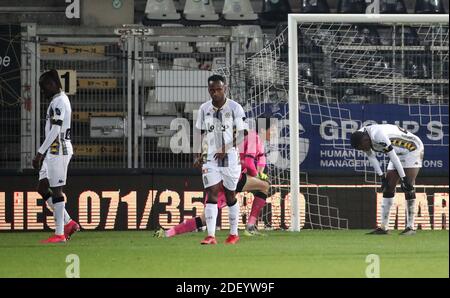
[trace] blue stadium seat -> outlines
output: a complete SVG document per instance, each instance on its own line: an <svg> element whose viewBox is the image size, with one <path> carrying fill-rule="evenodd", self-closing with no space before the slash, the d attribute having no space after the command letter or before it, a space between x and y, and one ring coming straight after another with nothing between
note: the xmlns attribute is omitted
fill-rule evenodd
<svg viewBox="0 0 450 298"><path fill-rule="evenodd" d="M415 13L420 14L445 14L446 12L444 5L444 2L441 0L432 0L434 1L426 0L416 0L415 9Z"/></svg>
<svg viewBox="0 0 450 298"><path fill-rule="evenodd" d="M328 0L300 0L301 6L301 12L304 13L329 13L330 11L327 1Z"/></svg>
<svg viewBox="0 0 450 298"><path fill-rule="evenodd" d="M261 23L262 26L271 26L275 27L279 22L287 21L287 15L292 12L290 5L288 0L263 0L262 11L260 15Z"/></svg>
<svg viewBox="0 0 450 298"><path fill-rule="evenodd" d="M339 0L338 3L337 12L340 13L360 14L365 13L366 7L366 5L365 0Z"/></svg>
<svg viewBox="0 0 450 298"><path fill-rule="evenodd" d="M407 9L405 4L403 0L380 0L380 13L385 14L405 14L407 13Z"/></svg>

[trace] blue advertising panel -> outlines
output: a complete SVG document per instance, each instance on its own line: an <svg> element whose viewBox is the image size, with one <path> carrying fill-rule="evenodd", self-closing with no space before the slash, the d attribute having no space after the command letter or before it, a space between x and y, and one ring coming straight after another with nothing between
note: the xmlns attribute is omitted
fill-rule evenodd
<svg viewBox="0 0 450 298"><path fill-rule="evenodd" d="M323 105L300 105L300 167L302 171L329 174L337 173L348 174L364 169L373 170L362 152L357 152L350 147L349 140L351 133L364 125L378 123L394 124L406 129L419 137L425 145L425 153L422 174L443 175L448 176L448 143L449 139L448 122L448 106L438 105L434 106L424 105L413 106L388 104L344 104L337 106ZM279 152L278 160L273 164L287 165L289 160L289 152L288 148L289 140L287 133L289 128L287 120L282 120L279 125ZM287 105L267 105L259 108L266 111L254 111L257 115L263 113L279 119L287 119L288 109ZM381 153L377 156L383 166L387 166L388 158Z"/></svg>

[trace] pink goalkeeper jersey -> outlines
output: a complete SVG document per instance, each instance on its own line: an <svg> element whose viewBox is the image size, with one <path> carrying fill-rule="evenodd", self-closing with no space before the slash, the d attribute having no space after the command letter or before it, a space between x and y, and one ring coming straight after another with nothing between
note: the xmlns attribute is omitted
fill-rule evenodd
<svg viewBox="0 0 450 298"><path fill-rule="evenodd" d="M244 137L243 152L241 149L240 156L242 167L242 172L246 173L253 170L257 167L266 167L266 159L264 149L264 145L256 131L252 130L248 130L248 135Z"/></svg>

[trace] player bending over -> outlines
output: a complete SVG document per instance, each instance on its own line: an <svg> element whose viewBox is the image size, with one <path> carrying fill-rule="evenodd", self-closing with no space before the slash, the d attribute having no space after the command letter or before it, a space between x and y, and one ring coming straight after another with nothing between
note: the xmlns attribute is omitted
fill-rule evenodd
<svg viewBox="0 0 450 298"><path fill-rule="evenodd" d="M241 176L235 192L252 192L254 196L251 212L246 227L246 236L260 235L256 228L257 219L261 210L265 205L270 186L267 182L268 178L264 171L266 164L266 160L264 150L264 145L255 131L249 130L244 139L244 146L240 153L240 157L242 169ZM206 225L205 216L205 210L201 215L194 218L189 219L166 231L161 228L155 232L155 237L172 237L178 235L195 231ZM223 187L218 196L218 208L221 209L226 206L226 201ZM269 129L262 128L262 132L266 138L270 138ZM208 200L206 194L205 205Z"/></svg>
<svg viewBox="0 0 450 298"><path fill-rule="evenodd" d="M65 208L65 203L63 193L63 187L66 183L68 166L73 153L73 149L70 139L71 115L71 105L68 98L62 89L58 74L56 70L51 70L42 74L39 81L39 84L45 98L50 99L51 101L47 110L45 130L45 139L38 152L33 160L33 168L39 169L39 181L37 189L39 193L46 201L48 205L53 211L56 227L54 236L42 241L42 243L62 243L69 239L74 232L79 230L79 225L71 219Z"/></svg>
<svg viewBox="0 0 450 298"><path fill-rule="evenodd" d="M386 124L365 126L351 135L351 144L353 148L364 151L367 155L370 162L381 179L383 191L382 216L381 226L369 234L388 234L389 218L390 211L395 195L396 186L400 178L401 188L404 191L407 204L407 227L400 235L411 235L415 234L414 226L415 204L415 193L414 184L417 176L422 165L424 153L424 147L422 142L417 136L406 130L395 125ZM381 152L387 154L390 159L386 176L385 176L375 155L374 152Z"/></svg>

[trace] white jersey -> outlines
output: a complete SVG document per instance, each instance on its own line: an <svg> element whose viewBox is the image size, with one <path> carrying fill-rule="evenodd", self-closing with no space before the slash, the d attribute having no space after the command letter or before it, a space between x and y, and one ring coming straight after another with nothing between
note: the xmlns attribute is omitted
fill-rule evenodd
<svg viewBox="0 0 450 298"><path fill-rule="evenodd" d="M51 145L49 149L48 148L48 153L55 155L73 155L73 148L70 140L71 136L71 115L72 111L70 102L67 96L63 91L53 96L52 101L51 101L47 110L45 130L45 135L47 136L51 129L52 125L61 125L61 130L59 135Z"/></svg>
<svg viewBox="0 0 450 298"><path fill-rule="evenodd" d="M398 126L389 124L375 124L371 125L365 126L358 131L365 131L368 133L372 143L372 150L376 152L380 152L385 153L389 152L390 150L394 150L397 155L400 156L408 154L417 150L421 150L423 147L421 140L417 136L410 132Z"/></svg>
<svg viewBox="0 0 450 298"><path fill-rule="evenodd" d="M221 151L222 146L233 142L234 135L234 131L241 131L246 129L245 119L246 119L245 113L241 105L233 100L230 99L226 99L226 103L219 109L214 106L211 100L201 105L196 123L196 128L206 132L207 152L207 162L215 162L214 155ZM230 165L227 163L234 164L239 163L239 155L236 147L229 147L227 150L227 156L223 161L218 163L218 166L225 167Z"/></svg>

